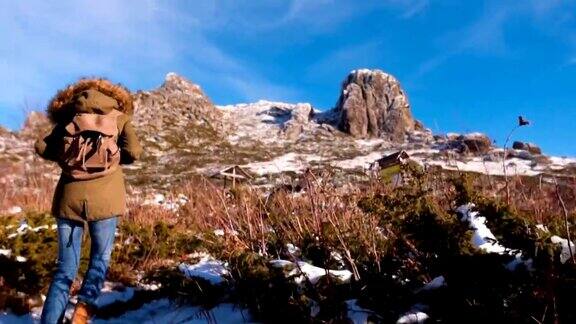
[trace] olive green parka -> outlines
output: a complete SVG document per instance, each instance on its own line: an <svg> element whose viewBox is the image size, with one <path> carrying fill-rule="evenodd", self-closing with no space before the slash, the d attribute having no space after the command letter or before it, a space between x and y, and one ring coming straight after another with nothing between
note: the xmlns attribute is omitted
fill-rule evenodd
<svg viewBox="0 0 576 324"><path fill-rule="evenodd" d="M115 109L123 113L117 119L118 135L118 144L121 150L121 164L131 164L141 156L142 149L131 122L131 118L133 111L133 102L130 92L122 86L113 84L105 79L83 79L58 92L48 105L47 114L55 125L51 132L37 141L35 145L36 154L49 161L59 162L59 153L65 131L64 127L69 123L74 115L79 112L105 114ZM86 180L75 180L62 173L55 190L52 207L52 212L55 217L70 219L80 221L95 221L126 214L126 194L123 170L120 166L116 171L101 178Z"/></svg>

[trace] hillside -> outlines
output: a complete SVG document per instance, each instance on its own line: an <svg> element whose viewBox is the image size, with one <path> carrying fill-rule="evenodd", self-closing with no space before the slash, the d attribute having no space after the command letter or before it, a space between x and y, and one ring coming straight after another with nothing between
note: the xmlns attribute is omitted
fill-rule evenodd
<svg viewBox="0 0 576 324"><path fill-rule="evenodd" d="M545 156L538 148L508 145L507 151L494 146L491 140L481 133L463 134L434 134L413 118L406 95L395 78L379 70L354 70L343 80L341 93L334 108L321 111L306 103L295 104L265 101L225 106L215 106L199 86L176 74L170 72L161 86L155 90L134 92L136 112L134 118L134 124L146 148L144 159L128 169L133 183L160 189L193 174L209 175L229 165L240 165L254 173L258 184L272 183L281 174L300 174L308 168L328 168L340 170L345 174L365 171L377 159L400 150L405 150L416 161L424 166L439 166L446 169L502 175L506 172L510 175L569 175L576 165L576 159ZM0 132L0 153L2 159L18 162L32 159L29 148L32 138L49 126L40 113L33 113L20 132Z"/></svg>
<svg viewBox="0 0 576 324"><path fill-rule="evenodd" d="M435 134L413 116L408 96L396 78L379 70L355 70L345 77L332 109L320 110L307 103L258 102L223 106L215 105L198 84L169 72L160 88L132 93L136 104L133 122L146 151L142 160L125 167L129 194L129 214L122 218L117 233L112 263L93 323L119 322L218 323L258 322L449 323L519 322L570 323L576 318L571 306L575 288L574 245L570 236L576 229L576 158L546 156L535 144L513 141L503 149L482 133L458 134ZM37 159L31 149L36 135L51 129L43 113L32 113L21 131L0 131L0 323L29 323L37 321L57 253L55 221L48 211L58 174L57 166ZM240 166L251 178L234 188L211 176L230 166ZM407 162L380 170L379 159L400 151L407 153ZM510 128L524 126L510 122Z"/></svg>

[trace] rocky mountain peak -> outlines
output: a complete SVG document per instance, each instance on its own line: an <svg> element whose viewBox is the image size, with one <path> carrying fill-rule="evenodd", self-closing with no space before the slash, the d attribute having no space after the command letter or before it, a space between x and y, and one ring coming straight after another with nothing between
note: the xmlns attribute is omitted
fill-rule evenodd
<svg viewBox="0 0 576 324"><path fill-rule="evenodd" d="M24 138L34 138L50 130L52 124L47 116L44 112L32 111L27 116L24 123L22 128L18 134Z"/></svg>
<svg viewBox="0 0 576 324"><path fill-rule="evenodd" d="M134 94L134 101L136 112L134 119L136 124L149 124L155 126L155 128L168 128L174 125L186 126L190 123L202 123L215 124L220 119L221 115L208 97L197 84L195 84L187 79L174 73L168 73L165 78L164 82L159 88L149 91L141 91Z"/></svg>
<svg viewBox="0 0 576 324"><path fill-rule="evenodd" d="M199 85L193 83L189 80L184 77L177 74L173 72L169 72L165 77L165 81L161 87L163 90L172 92L193 93L201 96L205 96Z"/></svg>
<svg viewBox="0 0 576 324"><path fill-rule="evenodd" d="M372 138L377 137L389 139L396 142L404 141L406 133L420 127L417 122L413 119L408 99L399 82L395 77L380 70L359 69L351 71L343 82L340 96L335 109L340 113L339 129L355 137L362 138Z"/></svg>

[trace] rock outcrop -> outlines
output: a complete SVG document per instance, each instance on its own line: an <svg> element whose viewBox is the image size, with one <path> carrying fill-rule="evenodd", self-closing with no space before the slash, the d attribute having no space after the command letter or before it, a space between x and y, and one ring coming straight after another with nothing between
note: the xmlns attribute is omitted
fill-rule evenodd
<svg viewBox="0 0 576 324"><path fill-rule="evenodd" d="M517 141L516 140L513 144L513 149L517 150L521 150L529 152L530 154L537 155L541 155L542 151L540 147L535 144Z"/></svg>
<svg viewBox="0 0 576 324"><path fill-rule="evenodd" d="M489 137L484 134L480 133L472 133L463 135L455 134L449 134L447 137L447 148L455 151L461 154L466 154L479 155L488 153L492 148L492 142Z"/></svg>
<svg viewBox="0 0 576 324"><path fill-rule="evenodd" d="M342 91L336 109L340 114L339 129L355 137L362 138L377 137L386 138L396 142L404 141L406 133L417 129L417 123L412 116L408 99L396 78L379 70L363 70L353 70L342 84Z"/></svg>
<svg viewBox="0 0 576 324"><path fill-rule="evenodd" d="M313 115L313 109L310 104L297 104L291 112L290 120L287 121L283 126L284 132L289 139L294 139L298 138L310 121Z"/></svg>
<svg viewBox="0 0 576 324"><path fill-rule="evenodd" d="M135 124L147 124L152 126L157 129L179 125L185 126L191 122L202 124L207 123L215 126L219 122L221 115L210 100L203 92L199 86L180 76L174 73L168 73L165 78L165 82L157 89L150 91L143 91L137 92L134 96L135 101L134 103L136 112L134 118Z"/></svg>

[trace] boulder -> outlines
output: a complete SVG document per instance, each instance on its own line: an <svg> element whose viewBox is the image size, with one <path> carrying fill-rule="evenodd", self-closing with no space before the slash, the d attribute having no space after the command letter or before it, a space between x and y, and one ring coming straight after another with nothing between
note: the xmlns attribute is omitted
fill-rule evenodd
<svg viewBox="0 0 576 324"><path fill-rule="evenodd" d="M528 152L531 154L536 155L540 155L543 153L542 152L541 148L537 145L533 143L522 142L520 141L515 141L513 144L513 149L518 150L523 150Z"/></svg>
<svg viewBox="0 0 576 324"><path fill-rule="evenodd" d="M413 119L408 99L396 78L379 70L353 70L343 82L341 93L336 106L336 111L340 113L339 127L342 131L358 138L380 137L389 139L395 142L403 142L407 132L425 128Z"/></svg>
<svg viewBox="0 0 576 324"><path fill-rule="evenodd" d="M483 134L469 134L463 135L460 139L464 144L469 152L475 153L484 154L490 151L492 147L492 142L489 137Z"/></svg>
<svg viewBox="0 0 576 324"><path fill-rule="evenodd" d="M447 135L448 141L446 147L453 150L457 151L458 153L465 154L482 155L487 153L491 151L492 147L492 142L489 137L484 134L478 133L473 133L469 134L461 135L451 134Z"/></svg>

